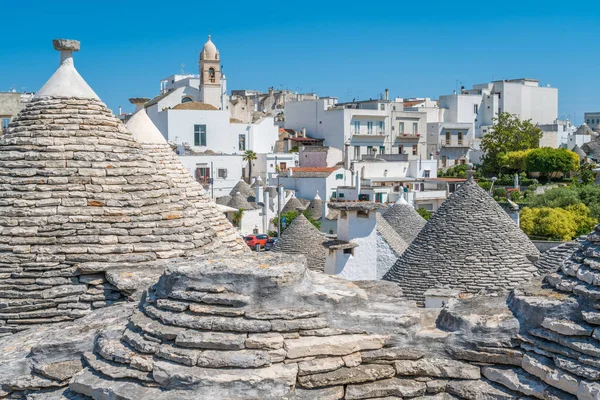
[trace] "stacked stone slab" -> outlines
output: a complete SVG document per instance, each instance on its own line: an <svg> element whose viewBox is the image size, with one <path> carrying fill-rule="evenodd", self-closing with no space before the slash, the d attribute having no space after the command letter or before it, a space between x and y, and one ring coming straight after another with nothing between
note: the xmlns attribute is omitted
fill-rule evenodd
<svg viewBox="0 0 600 400"><path fill-rule="evenodd" d="M135 114L129 119L126 126L136 140L141 146L167 174L177 188L181 189L188 200L198 208L201 217L208 222L215 232L214 245L224 250L234 253L249 251L247 247L236 230L227 219L223 213L218 211L216 205L210 198L202 186L197 182L193 178L183 165L173 150L153 123L148 116L142 105L150 99L142 98L133 98L129 101L137 107Z"/></svg>
<svg viewBox="0 0 600 400"><path fill-rule="evenodd" d="M425 225L427 221L418 214L412 206L408 204L402 197L401 200L388 208L388 210L383 213L383 217L394 229L402 239L406 242L407 246L411 244Z"/></svg>
<svg viewBox="0 0 600 400"><path fill-rule="evenodd" d="M509 289L528 281L538 274L534 263L539 256L539 252L528 238L495 201L471 178L445 201L386 275L384 279L398 282L407 297L422 303L424 299L424 292L429 289L445 287L473 293L483 290Z"/></svg>
<svg viewBox="0 0 600 400"><path fill-rule="evenodd" d="M172 171L164 168L135 141L131 134L101 101L74 68L71 52L80 49L77 41L55 41L55 47L61 51L61 66L13 122L0 140L0 182L2 189L0 204L0 335L10 334L33 325L64 321L84 316L92 310L125 298L136 288L129 285L135 274L145 275L151 268L151 263L157 260L211 251L220 246L215 229L172 178ZM121 272L110 275L114 269Z"/></svg>
<svg viewBox="0 0 600 400"><path fill-rule="evenodd" d="M291 197L287 202L281 211L281 213L285 213L294 211L297 212L305 209L306 207L295 197Z"/></svg>
<svg viewBox="0 0 600 400"><path fill-rule="evenodd" d="M300 254L306 256L309 269L321 272L324 271L327 252L323 244L325 239L318 229L302 214L299 214L292 222L282 233L278 241L271 251L289 254Z"/></svg>
<svg viewBox="0 0 600 400"><path fill-rule="evenodd" d="M363 327L371 325L360 318L372 318L372 324L406 336L420 319L407 313L403 320L388 314L385 320L374 302L370 310L359 301L346 302L351 283L307 271L305 265L297 259L272 254L267 256L251 255L242 260L238 258L206 260L200 268L192 265L170 268L150 291L126 326L98 336L94 350L82 354L87 368L74 375L70 384L70 393L78 393L97 399L150 398L155 400L196 398L207 399L356 399L429 397L434 399L475 398L516 399L513 392L499 388L482 379L479 366L456 360L429 349L428 357L417 348L403 345L391 335L365 332ZM383 297L387 290L383 282L372 282L372 291ZM344 324L336 310L351 310L353 318L348 315ZM332 291L327 294L322 291L324 285Z"/></svg>
<svg viewBox="0 0 600 400"><path fill-rule="evenodd" d="M536 266L541 274L546 274L556 272L564 261L568 260L572 253L578 249L579 244L576 240L575 241L563 243L542 253L539 259L536 263Z"/></svg>
<svg viewBox="0 0 600 400"><path fill-rule="evenodd" d="M600 398L600 226L597 226L594 232L587 236L578 249L565 261L558 262L558 271L547 276L546 280L551 289L543 287L533 291L516 290L511 300L511 306L522 322L521 348L524 352L522 361L517 368L485 367L482 371L487 378L523 394L541 399L551 398L545 395L549 390L557 394L553 398L591 400Z"/></svg>

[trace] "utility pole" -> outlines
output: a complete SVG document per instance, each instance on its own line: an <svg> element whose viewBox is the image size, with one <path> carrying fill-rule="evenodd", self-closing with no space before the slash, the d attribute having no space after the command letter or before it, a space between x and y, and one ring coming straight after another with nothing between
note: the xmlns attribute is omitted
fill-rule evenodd
<svg viewBox="0 0 600 400"><path fill-rule="evenodd" d="M210 168L211 174L211 178L210 182L211 188L211 196L214 201L214 164L211 160L211 170Z"/></svg>
<svg viewBox="0 0 600 400"><path fill-rule="evenodd" d="M278 159L276 155L275 157L275 166L277 174L277 192L278 196L277 205L278 210L277 212L278 228L278 232L277 230L278 236L276 237L280 238L281 228L281 187L279 177L279 171L277 171L278 165Z"/></svg>

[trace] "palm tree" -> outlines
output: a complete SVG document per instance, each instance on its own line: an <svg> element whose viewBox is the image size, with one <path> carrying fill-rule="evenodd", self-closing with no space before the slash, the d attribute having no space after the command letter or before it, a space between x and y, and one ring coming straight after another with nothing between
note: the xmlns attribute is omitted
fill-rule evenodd
<svg viewBox="0 0 600 400"><path fill-rule="evenodd" d="M252 161L257 159L257 156L255 152L251 150L247 150L243 155L243 160L248 162L249 180L251 180L252 176L251 172L252 168Z"/></svg>

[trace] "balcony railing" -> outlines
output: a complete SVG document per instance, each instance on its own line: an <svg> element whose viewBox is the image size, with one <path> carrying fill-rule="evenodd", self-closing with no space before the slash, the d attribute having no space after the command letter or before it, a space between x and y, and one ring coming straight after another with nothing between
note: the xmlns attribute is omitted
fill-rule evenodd
<svg viewBox="0 0 600 400"><path fill-rule="evenodd" d="M413 133L405 132L406 133L401 133L396 136L397 139L412 139L416 138L421 137L421 133L415 132L417 133Z"/></svg>
<svg viewBox="0 0 600 400"><path fill-rule="evenodd" d="M473 142L472 140L468 140L462 139L464 140L444 140L440 143L441 147L472 147Z"/></svg>

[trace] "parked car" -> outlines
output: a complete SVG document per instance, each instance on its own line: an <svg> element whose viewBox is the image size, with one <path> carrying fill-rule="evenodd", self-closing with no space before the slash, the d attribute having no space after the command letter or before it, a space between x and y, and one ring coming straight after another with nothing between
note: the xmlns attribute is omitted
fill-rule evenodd
<svg viewBox="0 0 600 400"><path fill-rule="evenodd" d="M278 238L269 238L266 243L265 245L265 249L266 251L270 251L277 242L278 240Z"/></svg>
<svg viewBox="0 0 600 400"><path fill-rule="evenodd" d="M253 249L255 249L258 244L262 248L264 248L269 238L268 235L264 234L258 234L256 235L249 235L244 238L245 241L247 245Z"/></svg>

